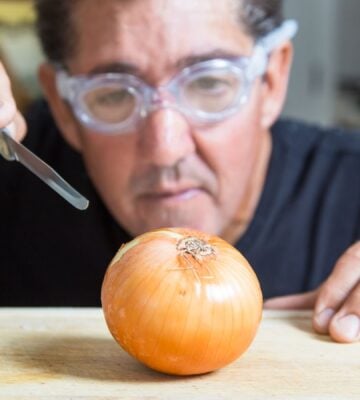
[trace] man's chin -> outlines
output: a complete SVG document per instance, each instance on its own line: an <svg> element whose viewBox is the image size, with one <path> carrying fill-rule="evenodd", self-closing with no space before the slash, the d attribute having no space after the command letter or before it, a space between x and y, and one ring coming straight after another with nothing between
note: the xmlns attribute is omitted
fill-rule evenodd
<svg viewBox="0 0 360 400"><path fill-rule="evenodd" d="M218 234L218 229L216 229L215 224L209 214L204 211L204 213L189 212L185 213L180 211L176 212L173 210L162 210L162 212L158 213L147 218L144 224L141 228L142 229L150 230L159 228L172 227L181 227L199 230L210 233Z"/></svg>
<svg viewBox="0 0 360 400"><path fill-rule="evenodd" d="M211 233L219 232L220 230L216 221L216 209L214 205L213 200L207 193L200 191L197 193L186 194L183 198L170 198L158 199L158 201L142 201L138 203L136 219L137 230L142 232L165 227L183 227L200 230Z"/></svg>

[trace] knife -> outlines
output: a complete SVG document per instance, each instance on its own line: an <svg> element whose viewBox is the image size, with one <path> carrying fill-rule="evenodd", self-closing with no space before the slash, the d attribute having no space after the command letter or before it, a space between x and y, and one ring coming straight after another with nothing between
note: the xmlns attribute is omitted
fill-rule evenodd
<svg viewBox="0 0 360 400"><path fill-rule="evenodd" d="M80 210L84 210L89 206L89 201L78 192L60 176L57 172L24 146L13 139L6 128L0 129L0 153L7 161L18 161L49 186L56 192L76 208Z"/></svg>

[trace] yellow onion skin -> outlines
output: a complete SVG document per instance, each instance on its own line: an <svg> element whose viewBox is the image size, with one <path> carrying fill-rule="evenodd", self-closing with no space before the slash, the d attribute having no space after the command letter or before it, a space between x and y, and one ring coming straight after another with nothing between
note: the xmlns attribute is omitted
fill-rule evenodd
<svg viewBox="0 0 360 400"><path fill-rule="evenodd" d="M120 248L106 271L101 292L101 301L106 322L112 335L122 348L138 360L153 369L164 373L178 375L189 375L206 373L221 368L235 360L249 347L255 336L262 314L262 293L257 277L246 259L232 246L218 237L200 232L182 228L169 228L151 231L139 236ZM193 253L183 244L189 244L188 237L210 245Z"/></svg>

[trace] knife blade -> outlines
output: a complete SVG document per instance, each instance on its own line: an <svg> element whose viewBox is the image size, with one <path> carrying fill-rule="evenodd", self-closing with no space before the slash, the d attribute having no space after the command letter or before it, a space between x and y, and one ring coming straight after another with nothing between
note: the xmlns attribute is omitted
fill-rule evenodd
<svg viewBox="0 0 360 400"><path fill-rule="evenodd" d="M7 161L18 161L44 182L77 209L84 210L88 207L89 201L77 191L68 183L51 167L42 160L23 145L12 138L5 127L4 129L0 129L0 153Z"/></svg>

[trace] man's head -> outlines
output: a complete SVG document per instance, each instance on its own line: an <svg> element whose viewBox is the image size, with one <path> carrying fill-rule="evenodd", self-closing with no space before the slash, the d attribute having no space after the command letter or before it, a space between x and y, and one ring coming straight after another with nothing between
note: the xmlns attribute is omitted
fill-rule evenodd
<svg viewBox="0 0 360 400"><path fill-rule="evenodd" d="M269 128L280 112L285 94L291 51L289 42L272 52L265 74L252 81L247 98L240 110L216 122L196 124L178 103L204 106L204 96L212 95L211 101L206 100L207 111L218 110L220 99L226 101L231 85L240 85L239 80L227 72L225 80L223 72L212 72L211 79L203 73L203 66L197 67L199 61L217 58L227 61L252 55L255 39L277 26L281 20L281 1L246 1L184 0L65 0L57 2L38 0L39 30L49 60L65 69L70 76L86 76L83 86L100 73L121 73L122 78L132 76L145 87L151 87L153 97L147 113L125 131L104 134L98 125L82 123L73 115L77 104L68 105L61 97L56 86L55 69L50 63L41 68L40 77L55 118L64 136L72 146L81 151L93 182L110 211L122 226L134 235L159 226L186 226L204 230L234 240L230 231L235 221L235 230L248 223L260 194L270 150ZM135 85L128 93L112 92L106 87L85 96L86 106L112 122L118 108L113 107L109 115L109 102L117 105L139 88ZM187 83L188 70L184 71L186 67L201 69L201 78ZM214 74L221 74L216 87L209 88L213 83ZM55 19L62 23L56 28L54 15L60 10L63 14ZM226 85L226 96L221 97Z"/></svg>

